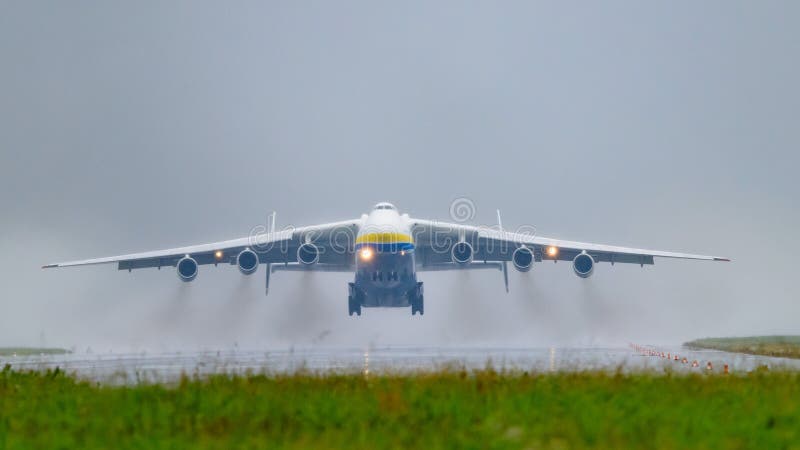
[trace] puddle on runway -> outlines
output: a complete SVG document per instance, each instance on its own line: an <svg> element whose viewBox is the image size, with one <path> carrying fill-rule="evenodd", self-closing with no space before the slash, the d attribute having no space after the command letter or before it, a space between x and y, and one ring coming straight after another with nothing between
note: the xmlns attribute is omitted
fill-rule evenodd
<svg viewBox="0 0 800 450"><path fill-rule="evenodd" d="M743 355L710 350L693 351L676 346L671 348L658 346L658 350L701 362L699 368L654 356L645 356L628 348L442 348L397 347L366 349L343 349L321 348L250 351L241 350L158 353L40 355L24 357L0 357L0 365L10 364L15 369L47 370L57 367L85 379L113 384L125 384L141 382L173 382L183 374L192 375L263 373L291 373L299 371L322 372L360 372L372 374L384 372L408 372L448 368L473 370L489 367L533 372L572 371L591 370L622 371L650 370L703 371L709 361L718 371L727 363L732 372L749 371L763 365L774 368L800 369L800 360Z"/></svg>

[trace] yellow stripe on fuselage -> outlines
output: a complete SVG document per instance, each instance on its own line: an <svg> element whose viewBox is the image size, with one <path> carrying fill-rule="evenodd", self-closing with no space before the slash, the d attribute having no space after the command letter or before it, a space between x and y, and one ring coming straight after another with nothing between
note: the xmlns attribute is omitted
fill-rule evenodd
<svg viewBox="0 0 800 450"><path fill-rule="evenodd" d="M411 235L402 233L386 232L381 233L366 233L357 237L356 244L400 244L413 243L413 239Z"/></svg>

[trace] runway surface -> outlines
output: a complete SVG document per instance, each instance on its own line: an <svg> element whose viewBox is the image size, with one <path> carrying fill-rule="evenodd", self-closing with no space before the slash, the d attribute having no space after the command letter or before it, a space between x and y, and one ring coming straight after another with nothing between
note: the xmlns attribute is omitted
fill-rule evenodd
<svg viewBox="0 0 800 450"><path fill-rule="evenodd" d="M482 369L490 365L496 369L511 369L535 372L592 370L623 371L646 370L662 371L668 368L677 372L695 371L699 372L708 371L721 372L727 363L731 373L754 370L760 366L800 370L800 360L745 355L709 350L692 351L678 347L633 346L621 348L423 348L400 347L363 349L343 349L321 348L270 350L241 350L159 353L37 355L24 357L0 357L0 365L8 364L17 369L47 370L58 367L85 379L112 384L125 384L141 382L174 382L183 374L192 375L262 373L291 373L303 370L315 372L339 371L372 374L384 372L402 372L448 368Z"/></svg>

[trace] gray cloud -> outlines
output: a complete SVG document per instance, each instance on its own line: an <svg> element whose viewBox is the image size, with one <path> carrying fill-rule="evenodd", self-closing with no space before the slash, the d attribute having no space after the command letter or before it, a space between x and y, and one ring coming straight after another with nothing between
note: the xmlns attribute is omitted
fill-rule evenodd
<svg viewBox="0 0 800 450"><path fill-rule="evenodd" d="M798 331L799 304L794 262L799 249L796 171L800 128L798 3L711 2L655 5L621 1L603 5L418 3L389 6L365 2L296 4L173 2L132 3L7 1L0 16L0 244L0 344L57 344L106 349L249 346L406 344L545 345L560 343L676 342L697 336ZM346 276L325 273L306 281L301 274L275 274L270 297L262 297L263 271L247 280L231 267L202 268L197 281L186 287L170 270L122 273L109 266L44 272L38 267L45 262L122 253L244 236L274 208L280 223L298 225L356 217L380 199L391 201L412 215L446 219L451 199L465 195L478 205L476 223L494 224L494 208L502 209L507 227L531 223L545 236L725 255L736 259L731 265L660 261L652 268L600 266L592 280L577 280L567 264L541 264L527 274L511 273L512 294L505 295L499 273L426 274L426 317L412 319L406 310L369 311L359 321L346 317Z"/></svg>

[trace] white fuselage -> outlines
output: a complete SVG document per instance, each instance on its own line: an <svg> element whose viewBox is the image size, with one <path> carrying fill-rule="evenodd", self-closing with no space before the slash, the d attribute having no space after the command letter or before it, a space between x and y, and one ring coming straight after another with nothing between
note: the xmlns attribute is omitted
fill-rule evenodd
<svg viewBox="0 0 800 450"><path fill-rule="evenodd" d="M404 307L409 306L409 294L417 285L415 269L415 252L413 239L406 215L401 215L391 204L379 204L365 218L356 238L356 270L354 286L362 296L362 306Z"/></svg>

